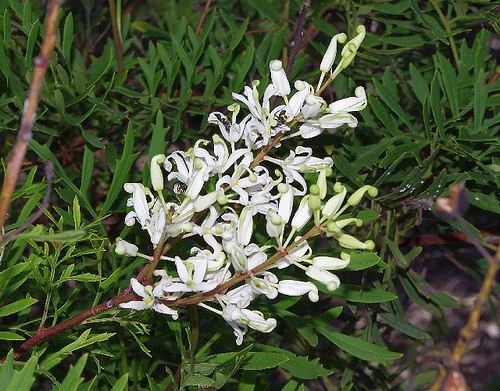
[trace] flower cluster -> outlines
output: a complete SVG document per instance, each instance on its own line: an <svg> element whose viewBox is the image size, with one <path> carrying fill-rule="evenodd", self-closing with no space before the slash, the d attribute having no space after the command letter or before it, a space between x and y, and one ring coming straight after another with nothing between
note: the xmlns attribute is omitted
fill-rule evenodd
<svg viewBox="0 0 500 391"><path fill-rule="evenodd" d="M191 296L193 303L218 314L234 329L237 344L241 344L248 328L264 332L271 332L276 326L276 320L248 307L259 294L273 300L279 294L291 296L307 295L312 302L319 301L318 287L313 281L324 285L330 292L338 288L341 280L332 272L346 267L350 259L349 250L374 249L373 241L362 241L343 231L348 227L361 225L363 221L349 216L348 209L358 204L366 193L375 197L378 191L372 186L363 186L348 197L346 188L338 182L333 187L335 196L327 197L328 178L331 174L332 159L315 157L311 147L297 146L281 159L274 151L280 148L283 140L294 138L309 139L342 126L357 127L357 120L352 113L367 107L364 87L356 87L353 97L338 100L329 104L320 96L321 91L352 61L365 35L365 27L358 26L357 35L347 43L345 34L338 34L333 37L320 67L321 75L316 89L306 81L296 80L292 88L280 60L272 60L269 65L271 82L260 96L258 80L245 88L243 94L232 93L236 102L228 107L229 117L219 112L210 113L208 121L221 131L209 140L198 140L190 150L157 155L151 159L151 189L139 183L126 183L124 188L130 195L127 205L133 208L125 217L125 224L131 226L137 223L149 234L153 247L162 247L168 239L181 237L199 245L191 247L190 256L158 257L166 267L153 271L158 280L152 285L143 285L133 278L131 285L139 300L121 304L125 308L140 310L149 308L177 319L176 301ZM315 256L308 240L321 233L336 240L343 250L339 257ZM115 250L117 254L154 259L141 253L136 245L119 239ZM305 273L294 280L278 278L278 271L285 268L295 268ZM266 238L257 240L253 228L260 223L265 226ZM338 42L345 43L337 66L333 69ZM176 196L165 192L165 180L174 185ZM308 185L304 174L313 174L316 183Z"/></svg>

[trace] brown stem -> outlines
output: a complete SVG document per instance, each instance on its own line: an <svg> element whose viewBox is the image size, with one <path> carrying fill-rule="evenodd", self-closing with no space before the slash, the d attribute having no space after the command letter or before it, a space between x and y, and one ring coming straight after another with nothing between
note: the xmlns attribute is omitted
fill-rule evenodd
<svg viewBox="0 0 500 391"><path fill-rule="evenodd" d="M195 31L195 35L198 37L200 35L203 25L205 19L207 15L210 10L210 7L212 0L207 0L205 4L205 6L200 17L200 19L198 23Z"/></svg>
<svg viewBox="0 0 500 391"><path fill-rule="evenodd" d="M57 334L80 324L87 319L116 307L120 304L133 300L136 296L130 289L126 289L112 299L85 310L74 317L60 323L52 327L39 330L35 335L24 342L16 351L14 355L16 360L20 359L22 355L33 347L41 343L51 337Z"/></svg>
<svg viewBox="0 0 500 391"><path fill-rule="evenodd" d="M230 288L257 273L265 270L287 255L291 251L305 241L318 234L322 231L319 227L315 226L305 234L282 251L278 251L264 262L249 271L238 273L230 279L224 283L207 292L200 293L184 298L168 301L164 301L164 304L171 306L183 306L196 304L210 299L224 292Z"/></svg>
<svg viewBox="0 0 500 391"><path fill-rule="evenodd" d="M124 72L124 65L123 48L122 41L118 25L119 21L117 19L116 5L115 0L108 0L109 7L113 34L114 46L116 58L117 66L117 72L120 74Z"/></svg>
<svg viewBox="0 0 500 391"><path fill-rule="evenodd" d="M290 48L287 65L287 74L290 76L294 62L304 35L304 28L305 20L309 7L311 6L312 0L304 0L303 5L296 23L292 39L289 44Z"/></svg>
<svg viewBox="0 0 500 391"><path fill-rule="evenodd" d="M458 339L453 350L451 358L450 368L458 368L463 357L469 345L477 330L482 310L488 298L495 283L497 274L500 267L500 246L499 244L495 255L489 254L484 247L482 248L486 253L485 257L488 263L487 270L478 295L474 303L473 308L469 315L467 323L461 328ZM431 387L430 386L429 391L439 391L443 382L447 375L447 370L443 367L441 367L438 375ZM458 219L464 229L468 229L462 219ZM478 248L477 242L472 243ZM485 254L482 250L480 254Z"/></svg>
<svg viewBox="0 0 500 391"><path fill-rule="evenodd" d="M45 31L39 55L34 60L34 68L28 96L25 102L18 135L9 160L0 198L0 228L3 228L6 221L10 203L17 181L18 177L26 152L28 144L32 138L33 128L39 103L43 81L47 70L50 57L55 45L57 29L57 22L58 12L62 4L62 0L51 0L47 6L47 12L45 24ZM2 230L0 229L0 237L2 237Z"/></svg>

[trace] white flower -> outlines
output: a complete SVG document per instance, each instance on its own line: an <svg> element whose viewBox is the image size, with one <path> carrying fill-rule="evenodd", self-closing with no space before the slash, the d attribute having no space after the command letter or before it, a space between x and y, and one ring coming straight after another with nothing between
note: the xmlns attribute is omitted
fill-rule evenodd
<svg viewBox="0 0 500 391"><path fill-rule="evenodd" d="M296 262L300 262L305 259L309 257L312 252L312 250L309 245L307 241L304 241L290 251L281 259L276 263L277 269L282 269L287 267ZM300 240L300 237L298 237L294 240Z"/></svg>
<svg viewBox="0 0 500 391"><path fill-rule="evenodd" d="M282 97L285 97L289 95L291 91L289 82L280 60L272 60L269 65L271 75L271 79L273 84L276 89L276 94Z"/></svg>
<svg viewBox="0 0 500 391"><path fill-rule="evenodd" d="M251 278L250 283L253 289L257 292L265 295L269 299L273 299L277 297L278 291L275 286L278 281L278 279L273 273L265 271L267 272L260 272L258 277Z"/></svg>
<svg viewBox="0 0 500 391"><path fill-rule="evenodd" d="M303 177L300 173L311 172L317 172L333 165L333 160L328 157L322 159L312 156L312 149L307 147L297 146L294 151L290 151L289 155L286 159L282 160L266 156L264 160L269 161L282 167L284 173L286 177L286 182L290 184L297 182L300 186L297 195L302 195L306 193L307 189L307 185Z"/></svg>
<svg viewBox="0 0 500 391"><path fill-rule="evenodd" d="M279 202L278 213L285 225L290 219L293 208L293 203L295 195L295 191L293 187L287 184L281 183L278 186L278 190L280 193L280 198Z"/></svg>
<svg viewBox="0 0 500 391"><path fill-rule="evenodd" d="M230 291L225 294L225 298L227 299L228 303L237 305L240 308L247 308L251 301L255 298L256 294L254 290L250 284L244 284Z"/></svg>
<svg viewBox="0 0 500 391"><path fill-rule="evenodd" d="M329 105L329 110L331 114L346 113L354 111L360 111L367 107L367 100L365 91L362 86L358 86L355 90L355 97L351 97L338 100L334 102Z"/></svg>
<svg viewBox="0 0 500 391"><path fill-rule="evenodd" d="M118 240L116 244L115 249L115 253L119 255L124 255L134 257L137 255L138 251L138 247L135 245L124 240Z"/></svg>
<svg viewBox="0 0 500 391"><path fill-rule="evenodd" d="M268 333L272 331L277 325L276 319L272 318L265 319L260 311L255 311L240 308L229 303L222 311L222 315L228 324L233 328L235 336L237 337L236 341L237 345L241 345L243 341L243 337L249 327L258 331Z"/></svg>
<svg viewBox="0 0 500 391"><path fill-rule="evenodd" d="M186 261L181 260L179 257L175 257L175 263L178 276L182 282L178 283L174 283L164 288L164 292L190 292L207 291L212 289L212 285L202 281L204 280L208 265L208 260L204 258L191 257Z"/></svg>
<svg viewBox="0 0 500 391"><path fill-rule="evenodd" d="M344 43L347 38L346 34L341 33L333 36L325 53L323 57L322 61L320 65L320 70L323 74L331 70L337 53L337 42ZM319 84L320 86L322 83L322 79L321 77Z"/></svg>
<svg viewBox="0 0 500 391"><path fill-rule="evenodd" d="M313 266L309 266L306 271L306 275L315 280L325 285L329 291L333 291L340 286L340 281L338 277L334 274L326 270Z"/></svg>
<svg viewBox="0 0 500 391"><path fill-rule="evenodd" d="M326 256L318 256L312 258L312 265L318 268L326 270L338 270L343 269L349 265L350 259L349 255L345 254L344 259L334 257Z"/></svg>
<svg viewBox="0 0 500 391"><path fill-rule="evenodd" d="M370 240L365 241L364 243L359 240L351 235L343 234L341 236L337 238L338 241L341 246L348 249L360 249L373 250L375 246L374 242Z"/></svg>
<svg viewBox="0 0 500 391"><path fill-rule="evenodd" d="M337 113L335 114L327 114L323 116L318 119L310 119L305 122L299 127L302 137L307 139L315 137L322 133L326 129L330 129L330 130L338 128L344 125L348 125L349 127L354 128L358 126L358 120L352 115L348 113Z"/></svg>
<svg viewBox="0 0 500 391"><path fill-rule="evenodd" d="M306 98L301 110L302 115L304 119L308 119L313 118L318 116L323 106L326 106L326 103L323 98L320 97L313 94L309 94ZM304 138L309 138L311 137L306 137L303 135ZM310 136L313 137L315 136Z"/></svg>
<svg viewBox="0 0 500 391"><path fill-rule="evenodd" d="M142 184L136 183L124 183L124 189L127 193L131 193L132 197L127 200L127 206L133 206L134 211L129 212L125 218L125 225L132 226L137 220L141 225L142 229L147 229L151 221L149 211L149 206L147 201L146 194L151 196L149 189L145 188Z"/></svg>
<svg viewBox="0 0 500 391"><path fill-rule="evenodd" d="M138 282L134 277L130 281L133 291L143 299L139 301L130 301L125 303L121 303L119 306L123 308L127 308L137 310L152 309L157 312L169 315L171 315L174 320L178 318L178 311L171 309L157 299L162 298L163 286L158 284L154 289L151 285L144 286Z"/></svg>
<svg viewBox="0 0 500 391"><path fill-rule="evenodd" d="M301 296L307 293L310 301L315 302L319 301L318 289L313 283L309 282L298 281L292 280L281 280L278 284L277 289L279 293L290 296Z"/></svg>
<svg viewBox="0 0 500 391"><path fill-rule="evenodd" d="M279 132L288 130L287 126L279 125L275 115L281 112L285 106L279 106L270 111L270 98L277 93L276 87L272 84L268 85L264 93L262 104L260 103L257 88L258 82L254 82L251 88L246 86L244 90L244 95L233 93L233 98L243 103L249 109L250 113L240 124L243 128L243 133L246 146L251 149L256 149L268 144L270 139Z"/></svg>
<svg viewBox="0 0 500 391"><path fill-rule="evenodd" d="M243 132L243 128L239 124L234 122L230 122L228 118L223 114L219 112L214 112L209 114L208 121L210 123L218 125L220 131L223 137L228 141L234 143L240 140L242 136Z"/></svg>
<svg viewBox="0 0 500 391"><path fill-rule="evenodd" d="M304 105L307 98L313 91L313 87L309 83L299 80L294 82L294 86L297 91L289 100L286 105L285 114L287 123L292 120L301 113L302 108Z"/></svg>

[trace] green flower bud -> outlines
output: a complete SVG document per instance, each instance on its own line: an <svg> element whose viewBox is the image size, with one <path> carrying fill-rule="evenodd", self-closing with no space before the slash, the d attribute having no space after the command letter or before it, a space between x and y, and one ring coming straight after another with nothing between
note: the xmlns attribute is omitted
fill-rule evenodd
<svg viewBox="0 0 500 391"><path fill-rule="evenodd" d="M319 196L317 195L311 195L308 201L309 206L313 211L318 210L321 208L321 200Z"/></svg>
<svg viewBox="0 0 500 391"><path fill-rule="evenodd" d="M363 186L352 194L347 201L348 204L352 206L359 204L367 191L369 195L373 197L377 195L378 194L378 190L374 187L369 185L364 185L366 186Z"/></svg>
<svg viewBox="0 0 500 391"><path fill-rule="evenodd" d="M318 185L313 184L313 185L310 186L309 190L310 194L314 195L318 195L320 193L320 189Z"/></svg>

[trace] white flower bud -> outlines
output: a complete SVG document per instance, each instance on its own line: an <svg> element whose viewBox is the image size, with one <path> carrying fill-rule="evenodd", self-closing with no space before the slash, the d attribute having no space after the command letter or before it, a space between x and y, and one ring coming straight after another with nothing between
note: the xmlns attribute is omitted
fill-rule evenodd
<svg viewBox="0 0 500 391"><path fill-rule="evenodd" d="M355 97L344 98L334 102L329 105L329 111L333 114L350 112L355 111L360 111L364 109L367 105L367 100L365 91L362 86L358 86L355 90Z"/></svg>
<svg viewBox="0 0 500 391"><path fill-rule="evenodd" d="M299 231L308 223L312 216L312 211L308 203L310 195L305 195L307 196L303 197L295 214L292 220L291 225L295 230Z"/></svg>
<svg viewBox="0 0 500 391"><path fill-rule="evenodd" d="M320 71L325 73L330 71L333 65L337 52L337 42L344 43L347 39L346 34L342 33L333 36L325 53L320 66Z"/></svg>
<svg viewBox="0 0 500 391"><path fill-rule="evenodd" d="M326 256L319 256L312 259L314 267L326 270L339 270L344 268L348 265L350 261L350 256L346 259L342 259L334 257Z"/></svg>
<svg viewBox="0 0 500 391"><path fill-rule="evenodd" d="M350 249L354 249L373 250L375 246L374 242L370 240L365 241L364 243L352 236L347 234L343 234L338 238L337 239L340 245L345 248Z"/></svg>
<svg viewBox="0 0 500 391"><path fill-rule="evenodd" d="M327 169L325 169L320 171L317 182L317 185L319 189L319 196L322 201L326 196L327 190Z"/></svg>
<svg viewBox="0 0 500 391"><path fill-rule="evenodd" d="M244 245L246 245L250 242L253 231L253 214L252 207L245 207L241 212L238 223L238 242Z"/></svg>
<svg viewBox="0 0 500 391"><path fill-rule="evenodd" d="M164 186L163 175L160 165L163 164L166 158L164 154L159 154L154 156L151 160L151 164L150 171L152 186L155 191L159 191L163 190Z"/></svg>
<svg viewBox="0 0 500 391"><path fill-rule="evenodd" d="M278 184L278 190L281 194L279 203L279 207L278 214L282 219L284 223L288 223L292 212L293 206L294 194L294 190L292 186L281 183L279 183L287 188L286 192L281 192Z"/></svg>
<svg viewBox="0 0 500 391"><path fill-rule="evenodd" d="M319 301L318 289L313 283L309 282L290 280L281 280L278 285L278 292L285 295L292 296L301 296L307 293L310 301L315 302Z"/></svg>
<svg viewBox="0 0 500 391"><path fill-rule="evenodd" d="M219 196L219 191L215 191L210 193L203 196L198 196L193 202L193 207L195 212L199 212L207 209L214 204L217 200Z"/></svg>
<svg viewBox="0 0 500 391"><path fill-rule="evenodd" d="M306 271L306 275L315 280L325 285L329 291L333 291L340 286L340 281L338 277L334 274L326 270L318 268L314 266L309 266Z"/></svg>
<svg viewBox="0 0 500 391"><path fill-rule="evenodd" d="M197 197L202 189L205 182L204 179L205 174L204 169L200 169L193 177L191 182L188 186L185 192L185 196L190 199L193 200Z"/></svg>
<svg viewBox="0 0 500 391"><path fill-rule="evenodd" d="M288 96L291 92L290 85L285 72L283 68L281 60L274 60L270 62L269 68L270 66L272 84L274 85L277 90L277 95L284 97Z"/></svg>
<svg viewBox="0 0 500 391"><path fill-rule="evenodd" d="M274 211L275 210L269 209L266 216L266 230L269 236L273 238L279 238L283 229L283 221L279 214Z"/></svg>
<svg viewBox="0 0 500 391"><path fill-rule="evenodd" d="M135 245L124 240L118 240L116 244L115 249L115 253L119 255L124 255L133 257L137 256L138 251L138 247Z"/></svg>
<svg viewBox="0 0 500 391"><path fill-rule="evenodd" d="M328 200L322 209L322 214L324 217L331 218L338 212L344 201L347 192L345 187L343 187L341 193L337 194Z"/></svg>

